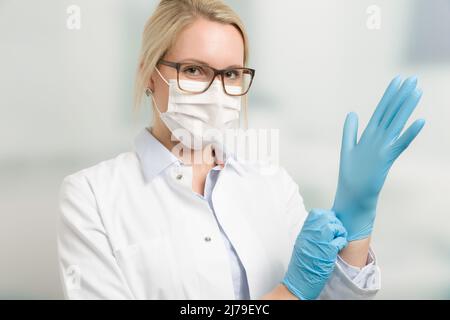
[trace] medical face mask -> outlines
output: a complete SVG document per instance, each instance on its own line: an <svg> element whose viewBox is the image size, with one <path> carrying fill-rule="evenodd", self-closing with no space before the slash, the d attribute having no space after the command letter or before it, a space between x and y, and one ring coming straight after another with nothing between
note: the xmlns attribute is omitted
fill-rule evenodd
<svg viewBox="0 0 450 320"><path fill-rule="evenodd" d="M239 118L241 106L241 96L229 96L224 92L221 81L215 80L205 93L193 94L184 92L179 89L176 78L168 81L161 75L158 69L156 69L160 76L169 87L168 106L166 112L161 113L152 94L147 92L152 98L161 119L172 133L174 137L190 149L200 149L204 146L211 143L223 143L224 134L226 129L236 128L239 124ZM205 83L199 83L198 81L184 80L180 80L180 84L187 90L200 91L204 88ZM227 91L239 93L241 89L239 86L227 86Z"/></svg>

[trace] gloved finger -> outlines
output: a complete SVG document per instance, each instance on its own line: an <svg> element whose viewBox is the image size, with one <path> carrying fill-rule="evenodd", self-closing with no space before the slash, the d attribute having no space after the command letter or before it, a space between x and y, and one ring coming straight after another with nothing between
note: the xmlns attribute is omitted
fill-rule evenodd
<svg viewBox="0 0 450 320"><path fill-rule="evenodd" d="M390 125L387 132L387 137L391 139L390 141L398 136L403 129L410 116L415 109L419 102L422 96L422 90L416 88L403 104L400 108L399 112L395 116Z"/></svg>
<svg viewBox="0 0 450 320"><path fill-rule="evenodd" d="M338 237L334 239L329 243L336 248L337 248L337 251L339 251L346 247L348 244L348 242L345 237Z"/></svg>
<svg viewBox="0 0 450 320"><path fill-rule="evenodd" d="M382 117L386 110L389 104L398 91L402 80L400 76L396 76L395 78L391 80L375 110L371 118L368 123L367 128L372 127L377 127L381 121Z"/></svg>
<svg viewBox="0 0 450 320"><path fill-rule="evenodd" d="M340 221L336 218L331 225L331 226L333 230L333 236L334 238L341 237L347 237L347 231Z"/></svg>
<svg viewBox="0 0 450 320"><path fill-rule="evenodd" d="M400 107L403 103L410 95L416 87L417 83L417 79L415 76L409 78L405 80L400 89L389 105L380 123L380 127L387 128L390 124L393 118L397 113Z"/></svg>
<svg viewBox="0 0 450 320"><path fill-rule="evenodd" d="M319 218L323 215L322 210L317 208L314 208L310 210L307 218L310 222L311 221L315 220Z"/></svg>
<svg viewBox="0 0 450 320"><path fill-rule="evenodd" d="M331 209L325 211L327 212L327 213L329 217L330 217L334 220L336 220L340 222L337 218L335 211L334 211Z"/></svg>
<svg viewBox="0 0 450 320"><path fill-rule="evenodd" d="M395 159L404 151L420 132L425 124L425 120L423 119L418 119L402 134L392 146L391 149L392 154L392 158Z"/></svg>
<svg viewBox="0 0 450 320"><path fill-rule="evenodd" d="M350 112L347 116L344 125L342 140L341 152L347 152L349 151L355 146L357 142L358 124L358 117L356 113L352 112Z"/></svg>

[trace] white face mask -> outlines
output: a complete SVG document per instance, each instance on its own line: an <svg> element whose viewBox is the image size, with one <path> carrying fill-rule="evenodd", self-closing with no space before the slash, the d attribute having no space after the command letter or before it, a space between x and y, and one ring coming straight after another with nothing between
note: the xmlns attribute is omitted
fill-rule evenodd
<svg viewBox="0 0 450 320"><path fill-rule="evenodd" d="M224 92L221 81L215 80L211 85L206 92L199 94L190 94L182 91L178 88L177 79L170 79L169 82L162 76L157 68L156 69L159 75L169 86L168 108L166 112L161 113L152 94L148 92L146 93L151 96L162 121L164 122L173 135L187 147L191 149L199 149L209 143L222 142L223 135L226 129L234 128L239 125L239 117L241 106L241 96L229 96ZM204 88L204 84L197 81L181 80L183 88L188 88L199 91ZM239 93L242 87L236 86L227 86L227 91Z"/></svg>

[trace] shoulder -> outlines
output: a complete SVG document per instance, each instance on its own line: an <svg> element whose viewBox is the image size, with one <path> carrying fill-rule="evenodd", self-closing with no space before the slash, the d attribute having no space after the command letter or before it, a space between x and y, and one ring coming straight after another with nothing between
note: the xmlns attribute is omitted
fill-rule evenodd
<svg viewBox="0 0 450 320"><path fill-rule="evenodd" d="M65 176L61 185L61 192L73 187L83 188L96 189L123 183L130 179L142 179L139 162L139 160L135 152L124 152L110 159L102 161L96 164Z"/></svg>

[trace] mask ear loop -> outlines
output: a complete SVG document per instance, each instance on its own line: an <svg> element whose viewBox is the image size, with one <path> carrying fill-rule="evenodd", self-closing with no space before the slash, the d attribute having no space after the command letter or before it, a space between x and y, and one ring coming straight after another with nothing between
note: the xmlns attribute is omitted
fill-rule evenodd
<svg viewBox="0 0 450 320"><path fill-rule="evenodd" d="M145 91L145 93L149 98L150 96L152 100L160 116L161 116L161 113L154 98L154 93L152 89L148 87L147 87ZM170 86L168 81L164 78L157 67L155 67L155 68L157 72L161 78L166 84Z"/></svg>
<svg viewBox="0 0 450 320"><path fill-rule="evenodd" d="M147 87L145 91L145 93L149 98L150 96L156 109L160 117L161 117L161 113L157 105L156 101L154 97L153 90L148 87Z"/></svg>
<svg viewBox="0 0 450 320"><path fill-rule="evenodd" d="M169 85L169 83L162 75L157 67L155 67L156 70L159 75L164 82L168 85Z"/></svg>

